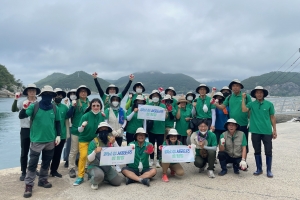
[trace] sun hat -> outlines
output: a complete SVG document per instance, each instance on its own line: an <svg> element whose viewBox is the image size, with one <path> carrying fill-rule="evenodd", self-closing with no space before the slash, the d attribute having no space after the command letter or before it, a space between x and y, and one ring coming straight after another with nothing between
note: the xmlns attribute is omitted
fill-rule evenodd
<svg viewBox="0 0 300 200"><path fill-rule="evenodd" d="M268 96L268 91L261 86L256 86L255 89L254 88L251 92L251 96L254 98L256 98L255 95L256 90L263 90L264 96L264 97Z"/></svg>
<svg viewBox="0 0 300 200"><path fill-rule="evenodd" d="M143 100L146 105L146 100L145 99L142 95L138 95L134 101L135 104L136 100Z"/></svg>
<svg viewBox="0 0 300 200"><path fill-rule="evenodd" d="M239 79L236 79L232 80L232 82L228 85L230 86L228 86L231 91L232 89L232 85L235 84L240 84L241 85L241 89L245 88L244 87L241 82L242 81L237 80Z"/></svg>
<svg viewBox="0 0 300 200"><path fill-rule="evenodd" d="M58 94L56 95L62 94L63 97L61 98L65 98L66 96L66 92L64 91L60 88L56 88L55 87L54 92Z"/></svg>
<svg viewBox="0 0 300 200"><path fill-rule="evenodd" d="M183 97L179 97L177 104L183 103L183 102L187 103L188 102L185 97L181 96Z"/></svg>
<svg viewBox="0 0 300 200"><path fill-rule="evenodd" d="M195 95L194 93L190 91L190 92L187 93L185 99L186 97L186 100L188 95L192 95L193 97L193 101L196 97L196 93Z"/></svg>
<svg viewBox="0 0 300 200"><path fill-rule="evenodd" d="M224 95L220 92L216 92L213 97L213 98L217 98L215 97L220 96L224 99L225 99Z"/></svg>
<svg viewBox="0 0 300 200"><path fill-rule="evenodd" d="M52 87L48 85L45 85L42 89L40 94L37 96L43 96L41 95L45 92L47 92L51 93L52 96L55 97L58 95L54 92Z"/></svg>
<svg viewBox="0 0 300 200"><path fill-rule="evenodd" d="M170 87L165 90L165 94L167 94L169 90L173 91L174 95L175 96L176 96L176 92L174 88L175 87Z"/></svg>
<svg viewBox="0 0 300 200"><path fill-rule="evenodd" d="M80 89L86 89L87 91L87 95L88 97L91 93L90 89L86 87L88 86L84 85L81 85L77 88L76 93L76 95L79 96L79 93Z"/></svg>
<svg viewBox="0 0 300 200"><path fill-rule="evenodd" d="M141 86L143 88L142 91L143 93L145 90L145 88L142 82L137 82L133 87L133 89L136 93L136 88L137 86Z"/></svg>
<svg viewBox="0 0 300 200"><path fill-rule="evenodd" d="M112 133L112 129L110 125L106 122L100 122L96 131L97 134L99 128L104 127L108 127L110 133L111 131Z"/></svg>
<svg viewBox="0 0 300 200"><path fill-rule="evenodd" d="M170 139L168 138L172 135L177 136L177 139L180 139L181 137L181 135L179 135L176 129L172 128L171 128L168 133L166 137L166 139Z"/></svg>
<svg viewBox="0 0 300 200"><path fill-rule="evenodd" d="M239 130L240 125L236 122L237 121L232 118L230 118L230 120L229 118L225 124L224 123L224 127L227 131L228 130L227 126L229 123L233 123L237 125L237 130Z"/></svg>
<svg viewBox="0 0 300 200"><path fill-rule="evenodd" d="M148 137L148 135L144 129L144 128L141 127L137 129L135 134L134 135L134 140L136 140L136 138L137 134L141 133L145 134L145 137Z"/></svg>
<svg viewBox="0 0 300 200"><path fill-rule="evenodd" d="M71 93L75 93L76 96L76 93L77 89L71 89L71 90L67 92L67 96L70 100L70 95Z"/></svg>
<svg viewBox="0 0 300 200"><path fill-rule="evenodd" d="M28 89L35 89L36 91L36 95L40 94L41 90L38 88L37 88L35 84L28 84L24 91L23 90L23 95L27 96L28 94Z"/></svg>
<svg viewBox="0 0 300 200"><path fill-rule="evenodd" d="M171 96L172 95L166 94L163 99L164 100L171 100L171 103L173 103L173 100Z"/></svg>
<svg viewBox="0 0 300 200"><path fill-rule="evenodd" d="M113 84L111 84L107 87L106 92L106 94L109 94L109 89L111 88L115 88L116 92L117 95L119 92L119 88Z"/></svg>
<svg viewBox="0 0 300 200"><path fill-rule="evenodd" d="M149 99L152 99L153 94L157 93L158 94L160 99L162 99L162 97L158 90L153 90L149 96Z"/></svg>
<svg viewBox="0 0 300 200"><path fill-rule="evenodd" d="M231 95L232 91L228 88L230 87L225 86L219 91L222 92L224 90L228 90L230 93Z"/></svg>
<svg viewBox="0 0 300 200"><path fill-rule="evenodd" d="M196 89L196 93L200 93L198 92L201 87L205 87L206 91L206 94L210 92L210 90L206 84L200 84Z"/></svg>

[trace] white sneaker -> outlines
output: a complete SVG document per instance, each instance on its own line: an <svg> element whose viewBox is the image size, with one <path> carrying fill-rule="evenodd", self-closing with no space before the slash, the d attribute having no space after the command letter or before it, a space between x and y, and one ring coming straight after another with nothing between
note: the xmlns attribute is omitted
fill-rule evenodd
<svg viewBox="0 0 300 200"><path fill-rule="evenodd" d="M115 168L118 173L122 172L121 171L121 169L119 165L116 165Z"/></svg>
<svg viewBox="0 0 300 200"><path fill-rule="evenodd" d="M156 163L156 168L161 168L161 167L158 161Z"/></svg>
<svg viewBox="0 0 300 200"><path fill-rule="evenodd" d="M215 176L213 172L213 170L208 170L208 172L207 173L209 178L215 178Z"/></svg>
<svg viewBox="0 0 300 200"><path fill-rule="evenodd" d="M154 159L150 159L149 164L150 167L153 166L154 161L152 160Z"/></svg>
<svg viewBox="0 0 300 200"><path fill-rule="evenodd" d="M98 190L98 184L92 184L91 187L93 190Z"/></svg>
<svg viewBox="0 0 300 200"><path fill-rule="evenodd" d="M233 164L231 163L229 163L225 166L228 168L232 168Z"/></svg>

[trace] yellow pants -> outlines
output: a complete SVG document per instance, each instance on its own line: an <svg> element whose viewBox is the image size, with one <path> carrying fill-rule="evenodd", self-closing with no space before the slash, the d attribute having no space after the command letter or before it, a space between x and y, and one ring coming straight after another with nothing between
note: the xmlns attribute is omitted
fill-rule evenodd
<svg viewBox="0 0 300 200"><path fill-rule="evenodd" d="M89 142L79 142L79 151L80 155L78 165L78 176L79 178L83 178L85 173L85 168L87 159L87 155L88 151Z"/></svg>

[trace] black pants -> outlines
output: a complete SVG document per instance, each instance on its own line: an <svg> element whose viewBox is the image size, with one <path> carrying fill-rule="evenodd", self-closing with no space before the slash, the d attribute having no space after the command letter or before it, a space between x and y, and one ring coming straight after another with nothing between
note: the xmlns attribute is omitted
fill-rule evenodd
<svg viewBox="0 0 300 200"><path fill-rule="evenodd" d="M30 147L30 128L21 128L20 132L20 136L21 152L20 160L21 168L22 173L26 173L28 161L28 155Z"/></svg>
<svg viewBox="0 0 300 200"><path fill-rule="evenodd" d="M134 141L134 133L130 133L126 132L126 135L127 145L132 142Z"/></svg>
<svg viewBox="0 0 300 200"><path fill-rule="evenodd" d="M248 141L249 129L248 130L247 126L240 126L239 130L243 132L244 132L245 136L246 136L247 144L246 148L247 152L246 150L247 154L249 151L248 145Z"/></svg>
<svg viewBox="0 0 300 200"><path fill-rule="evenodd" d="M121 148L122 145L123 137L116 137L115 139L117 143Z"/></svg>
<svg viewBox="0 0 300 200"><path fill-rule="evenodd" d="M187 137L188 136L181 136L180 142L181 141L183 145L187 145L186 141Z"/></svg>
<svg viewBox="0 0 300 200"><path fill-rule="evenodd" d="M220 135L227 130L219 130L215 129L214 133L215 133L217 140L218 146L220 142Z"/></svg>
<svg viewBox="0 0 300 200"><path fill-rule="evenodd" d="M163 144L164 138L164 134L159 134L149 133L149 142L153 144L154 146L156 141L157 145L157 158L158 160L161 155L161 151L159 150L159 146ZM150 155L150 159L154 159L154 152Z"/></svg>
<svg viewBox="0 0 300 200"><path fill-rule="evenodd" d="M228 155L229 154L223 151L220 152L219 150L218 157L219 161L225 161L226 159L226 164L229 163L233 163L235 165L239 165L240 161L241 163L242 157L234 158Z"/></svg>
<svg viewBox="0 0 300 200"><path fill-rule="evenodd" d="M51 172L57 172L57 170L59 166L61 158L62 151L64 146L64 144L66 140L64 139L62 139L58 146L55 146L54 151L54 152L50 168Z"/></svg>
<svg viewBox="0 0 300 200"><path fill-rule="evenodd" d="M272 135L259 134L253 133L252 134L252 138L251 136L252 142L252 143L255 153L253 154L257 155L261 155L261 141L262 141L264 145L265 155L269 157L272 157Z"/></svg>

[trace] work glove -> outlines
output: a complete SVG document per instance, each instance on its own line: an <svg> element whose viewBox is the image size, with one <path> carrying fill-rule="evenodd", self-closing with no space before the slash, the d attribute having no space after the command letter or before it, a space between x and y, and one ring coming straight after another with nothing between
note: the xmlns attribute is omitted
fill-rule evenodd
<svg viewBox="0 0 300 200"><path fill-rule="evenodd" d="M151 154L154 152L154 148L152 144L148 144L145 151L144 152L150 155Z"/></svg>
<svg viewBox="0 0 300 200"><path fill-rule="evenodd" d="M129 144L129 146L131 146L134 151L135 148L135 144Z"/></svg>
<svg viewBox="0 0 300 200"><path fill-rule="evenodd" d="M72 100L72 106L75 107L77 103L77 101L76 100Z"/></svg>
<svg viewBox="0 0 300 200"><path fill-rule="evenodd" d="M21 95L20 92L17 92L15 95L15 100L18 100L19 99Z"/></svg>
<svg viewBox="0 0 300 200"><path fill-rule="evenodd" d="M84 121L81 126L84 127L89 123L86 121Z"/></svg>
<svg viewBox="0 0 300 200"><path fill-rule="evenodd" d="M245 160L242 160L239 164L239 165L241 169L242 170L246 170L247 168L247 164Z"/></svg>
<svg viewBox="0 0 300 200"><path fill-rule="evenodd" d="M58 146L61 140L61 137L59 136L57 136L55 140L55 146Z"/></svg>
<svg viewBox="0 0 300 200"><path fill-rule="evenodd" d="M221 138L223 139L220 139L220 143L223 147L225 144L225 138Z"/></svg>
<svg viewBox="0 0 300 200"><path fill-rule="evenodd" d="M23 103L23 109L25 109L26 110L29 106L31 103L29 100L25 100Z"/></svg>

